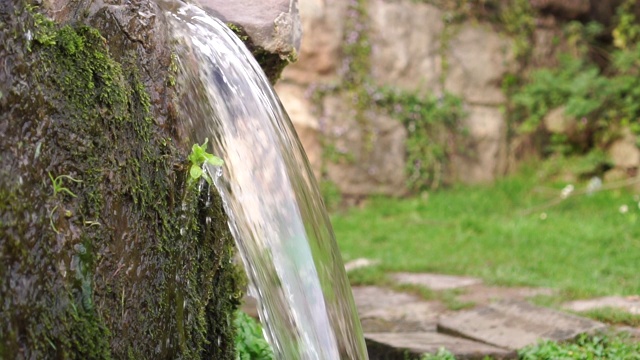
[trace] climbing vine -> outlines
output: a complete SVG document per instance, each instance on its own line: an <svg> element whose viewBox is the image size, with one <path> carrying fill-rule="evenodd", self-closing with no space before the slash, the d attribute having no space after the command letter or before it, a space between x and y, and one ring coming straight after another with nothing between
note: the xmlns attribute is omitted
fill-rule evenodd
<svg viewBox="0 0 640 360"><path fill-rule="evenodd" d="M407 183L410 190L417 191L436 188L444 183L446 172L446 165L454 150L452 144L456 142L455 137L464 133L460 128L459 120L466 116L462 100L454 95L447 93L440 97L432 96L423 96L413 93L405 93L389 88L382 88L379 92L380 96L376 100L376 105L385 109L395 118L404 124L408 133L406 144L407 157L406 172L408 176Z"/></svg>

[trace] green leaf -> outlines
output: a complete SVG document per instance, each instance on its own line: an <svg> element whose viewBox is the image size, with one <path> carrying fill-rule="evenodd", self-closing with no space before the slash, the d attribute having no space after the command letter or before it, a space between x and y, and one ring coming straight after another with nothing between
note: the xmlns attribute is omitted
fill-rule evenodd
<svg viewBox="0 0 640 360"><path fill-rule="evenodd" d="M190 175L193 180L198 179L202 176L203 172L203 171L199 165L193 164L190 169Z"/></svg>
<svg viewBox="0 0 640 360"><path fill-rule="evenodd" d="M214 155L207 153L205 153L205 161L211 165L216 166L222 166L224 163L224 161L220 158Z"/></svg>

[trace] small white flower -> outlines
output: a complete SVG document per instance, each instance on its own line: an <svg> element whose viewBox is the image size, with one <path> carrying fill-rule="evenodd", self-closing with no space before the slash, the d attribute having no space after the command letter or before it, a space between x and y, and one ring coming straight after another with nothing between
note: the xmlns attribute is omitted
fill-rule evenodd
<svg viewBox="0 0 640 360"><path fill-rule="evenodd" d="M587 186L587 195L591 195L595 192L601 189L602 185L602 181L599 177L595 176L590 179L590 180Z"/></svg>
<svg viewBox="0 0 640 360"><path fill-rule="evenodd" d="M629 210L628 206L625 204L620 206L619 211L622 214L624 214L628 212Z"/></svg>
<svg viewBox="0 0 640 360"><path fill-rule="evenodd" d="M547 219L547 214L544 212L540 214L540 219L543 220Z"/></svg>
<svg viewBox="0 0 640 360"><path fill-rule="evenodd" d="M569 184L562 189L561 193L561 197L564 199L566 199L574 190L574 186L571 184Z"/></svg>

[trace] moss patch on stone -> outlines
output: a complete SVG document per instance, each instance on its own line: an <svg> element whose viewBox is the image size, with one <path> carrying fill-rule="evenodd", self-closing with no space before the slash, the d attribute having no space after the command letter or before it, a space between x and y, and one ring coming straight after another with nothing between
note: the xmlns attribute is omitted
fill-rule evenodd
<svg viewBox="0 0 640 360"><path fill-rule="evenodd" d="M232 316L240 297L236 280L237 271L231 260L234 250L219 196L205 185L188 187L185 151L177 146L168 131L155 124L151 100L141 79L136 52L118 48L120 59L111 55L110 44L97 29L82 24L57 25L32 8L19 3L10 12L0 13L0 55L8 64L11 76L0 81L0 192L0 297L4 300L0 307L0 358L44 358L50 355L67 359L151 358L234 359ZM51 177L62 176L61 185L70 191L54 192Z"/></svg>

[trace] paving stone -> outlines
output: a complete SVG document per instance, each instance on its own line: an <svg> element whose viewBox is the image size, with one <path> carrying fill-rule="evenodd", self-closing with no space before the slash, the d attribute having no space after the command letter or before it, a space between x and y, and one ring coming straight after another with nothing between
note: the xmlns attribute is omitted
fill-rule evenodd
<svg viewBox="0 0 640 360"><path fill-rule="evenodd" d="M488 286L483 284L481 284L465 287L463 293L457 296L457 299L462 302L471 302L480 305L488 304L492 302L508 300L525 300L536 296L547 295L554 295L554 290L546 288L511 287Z"/></svg>
<svg viewBox="0 0 640 360"><path fill-rule="evenodd" d="M528 345L534 344L540 340L546 340L563 341L572 339L579 334L591 332L605 328L605 324L588 319L563 313L542 307L538 307L522 301L503 301L441 318L438 324L438 330L445 333L461 336L486 343L510 349L519 349Z"/></svg>
<svg viewBox="0 0 640 360"><path fill-rule="evenodd" d="M616 296L611 296L609 297L605 297L586 300L579 300L563 304L564 309L580 312L603 308L617 308L631 314L640 315L640 296L630 296L626 297Z"/></svg>
<svg viewBox="0 0 640 360"><path fill-rule="evenodd" d="M396 273L391 276L401 284L406 284L422 286L434 290L445 290L456 289L482 283L480 279L476 278L446 275L425 273Z"/></svg>
<svg viewBox="0 0 640 360"><path fill-rule="evenodd" d="M435 331L438 316L447 310L441 303L434 301L425 301L414 295L373 286L352 288L357 309L365 332L392 332L415 331Z"/></svg>
<svg viewBox="0 0 640 360"><path fill-rule="evenodd" d="M369 317L360 317L360 319L363 331L367 333L392 333L415 332L436 332L436 328L437 322L424 322L408 320L402 321L397 321L379 318Z"/></svg>
<svg viewBox="0 0 640 360"><path fill-rule="evenodd" d="M366 341L370 360L404 360L409 358L418 359L421 355L428 354L435 354L439 349L444 348L454 354L457 359L482 359L486 356L490 356L496 359L506 359L515 358L516 355L514 351L501 348L465 339L450 336L433 332L411 332L409 333L385 333L365 334Z"/></svg>
<svg viewBox="0 0 640 360"><path fill-rule="evenodd" d="M352 290L356 306L361 314L373 309L386 308L392 306L397 306L422 301L419 297L415 295L399 292L375 286L361 286L357 287L353 287Z"/></svg>
<svg viewBox="0 0 640 360"><path fill-rule="evenodd" d="M425 331L431 331L435 332L438 318L442 313L447 311L444 305L435 301L421 301L419 302L409 303L398 306L391 306L364 311L359 315L365 332L402 332Z"/></svg>
<svg viewBox="0 0 640 360"><path fill-rule="evenodd" d="M379 263L379 260L375 260L364 258L360 258L352 260L346 263L345 264L345 270L348 272L361 268L367 267L375 265Z"/></svg>

